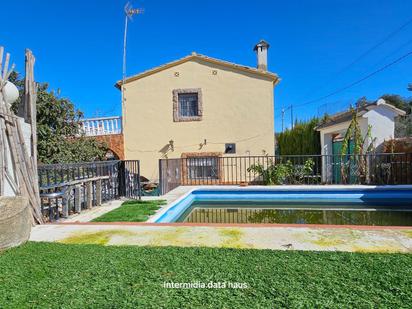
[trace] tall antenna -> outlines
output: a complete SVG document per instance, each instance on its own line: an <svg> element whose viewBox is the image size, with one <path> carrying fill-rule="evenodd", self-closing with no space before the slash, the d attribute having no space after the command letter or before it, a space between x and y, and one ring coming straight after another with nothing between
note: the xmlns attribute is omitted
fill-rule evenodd
<svg viewBox="0 0 412 309"><path fill-rule="evenodd" d="M126 53L127 39L128 19L133 20L133 15L141 14L145 11L142 9L136 9L132 8L130 2L127 2L124 8L125 18L124 42L123 49L123 62L122 83L121 89L122 97L122 115L124 116L125 113L125 109L124 102L125 101L124 88L126 77ZM125 118L123 116L122 121L122 129L124 128Z"/></svg>
<svg viewBox="0 0 412 309"><path fill-rule="evenodd" d="M125 24L124 37L123 56L123 74L122 78L123 84L124 84L126 76L126 55L127 37L128 19L133 20L133 15L141 14L145 11L142 9L133 9L130 3L131 2L127 2L124 8L125 16Z"/></svg>

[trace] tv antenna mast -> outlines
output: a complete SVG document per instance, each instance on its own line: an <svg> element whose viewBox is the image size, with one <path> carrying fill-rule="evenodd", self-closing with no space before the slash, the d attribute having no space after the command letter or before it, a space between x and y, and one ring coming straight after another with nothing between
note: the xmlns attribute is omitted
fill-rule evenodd
<svg viewBox="0 0 412 309"><path fill-rule="evenodd" d="M124 88L126 77L126 56L127 38L128 20L133 20L133 15L143 14L144 10L140 8L133 8L129 1L127 2L124 8L125 18L125 22L123 52L123 61L122 82L121 90L122 94L122 111L124 114L124 100L125 102L124 93ZM124 122L123 124L125 116L122 119L122 128L124 124Z"/></svg>
<svg viewBox="0 0 412 309"><path fill-rule="evenodd" d="M131 2L127 2L124 8L125 16L125 24L124 37L123 56L123 83L124 83L126 75L126 53L127 39L128 19L133 20L133 15L143 14L144 10L140 8L133 9L130 3Z"/></svg>

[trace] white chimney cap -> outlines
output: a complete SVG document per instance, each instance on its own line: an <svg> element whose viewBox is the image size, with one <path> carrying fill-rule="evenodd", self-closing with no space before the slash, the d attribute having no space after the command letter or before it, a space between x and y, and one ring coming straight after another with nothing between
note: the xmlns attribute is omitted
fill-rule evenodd
<svg viewBox="0 0 412 309"><path fill-rule="evenodd" d="M268 49L270 46L268 42L262 39L263 40L258 41L260 42L256 44L254 48L254 52L255 51L260 47L266 47Z"/></svg>

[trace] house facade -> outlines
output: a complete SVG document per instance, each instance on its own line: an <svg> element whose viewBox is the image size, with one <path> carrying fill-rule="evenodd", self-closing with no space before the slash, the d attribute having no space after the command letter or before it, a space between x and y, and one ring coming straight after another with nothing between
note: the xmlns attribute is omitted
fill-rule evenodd
<svg viewBox="0 0 412 309"><path fill-rule="evenodd" d="M357 118L363 139L367 136L369 125L371 129L370 133L372 140L366 140L365 147L371 143L378 151L382 149L384 141L394 138L395 130L395 117L406 114L405 112L387 103L382 98L373 103L367 104L358 108ZM342 142L352 119L352 111L346 111L331 116L315 129L320 132L321 146L321 154L329 157L322 157L322 176L324 183L338 175L332 175L339 173L339 168L335 170L328 168L334 164L334 160L341 160L335 155L341 155ZM351 153L353 145L349 144L348 154Z"/></svg>
<svg viewBox="0 0 412 309"><path fill-rule="evenodd" d="M280 81L276 74L267 71L267 52L269 45L262 41L254 47L258 62L256 68L240 65L193 53L188 56L136 75L126 79L124 84L118 81L117 86L124 96L123 115L124 152L126 160L140 159L141 163L141 175L151 180L158 180L159 159L203 157L206 165L211 165L210 169L202 169L201 173L209 173L213 170L214 158L224 156L274 155L274 86ZM209 177L211 175L196 175Z"/></svg>

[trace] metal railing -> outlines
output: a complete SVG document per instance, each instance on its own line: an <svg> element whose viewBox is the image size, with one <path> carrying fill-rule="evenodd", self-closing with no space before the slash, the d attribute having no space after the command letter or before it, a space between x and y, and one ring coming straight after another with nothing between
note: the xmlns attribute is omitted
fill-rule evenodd
<svg viewBox="0 0 412 309"><path fill-rule="evenodd" d="M94 118L82 119L80 122L81 126L80 130L84 135L89 136L98 136L103 135L122 134L122 117L118 116L114 116L112 117L104 117Z"/></svg>
<svg viewBox="0 0 412 309"><path fill-rule="evenodd" d="M141 196L140 168L140 161L136 160L124 160L120 166L120 172L123 177L119 178L120 182L119 183L120 195L125 197L132 198L140 198Z"/></svg>
<svg viewBox="0 0 412 309"><path fill-rule="evenodd" d="M230 185L249 184L254 185L277 184L372 184L376 185L393 184L412 184L412 153L381 153L377 154L357 155L299 155L267 156L196 157L172 159L159 159L160 194L164 194L181 185Z"/></svg>
<svg viewBox="0 0 412 309"><path fill-rule="evenodd" d="M140 198L140 168L139 161L106 161L68 164L61 164L39 165L38 170L42 212L46 220L51 221L57 220L61 217L66 217L74 213L78 213L85 209L89 209L95 206L98 206L105 202L116 199L122 196L133 198Z"/></svg>

